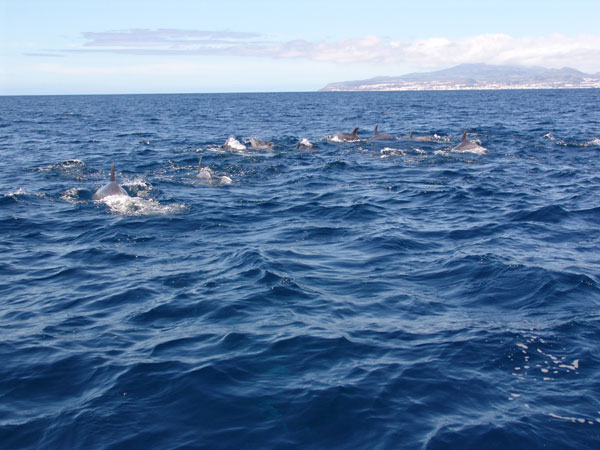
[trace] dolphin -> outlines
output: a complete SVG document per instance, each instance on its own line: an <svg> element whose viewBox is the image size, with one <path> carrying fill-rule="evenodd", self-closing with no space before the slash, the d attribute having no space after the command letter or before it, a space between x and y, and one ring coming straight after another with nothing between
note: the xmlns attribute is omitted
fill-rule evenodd
<svg viewBox="0 0 600 450"><path fill-rule="evenodd" d="M214 175L212 170L208 167L204 167L201 165L202 157L200 157L198 165L198 170L197 177L213 185L221 185L232 184L232 180L229 176L225 175L222 176Z"/></svg>
<svg viewBox="0 0 600 450"><path fill-rule="evenodd" d="M462 136L461 142L451 150L455 152L465 153L469 153L482 154L486 153L487 149L485 147L481 146L476 143L472 141L467 140L467 132L465 131Z"/></svg>
<svg viewBox="0 0 600 450"><path fill-rule="evenodd" d="M374 133L372 138L370 139L374 140L378 140L376 139L383 140L391 140L395 138L392 135L388 134L380 134L378 131L378 124L377 124L374 130Z"/></svg>
<svg viewBox="0 0 600 450"><path fill-rule="evenodd" d="M254 137L250 139L249 144L250 142L250 147L254 149L272 149L274 144L272 143L274 142L264 142Z"/></svg>
<svg viewBox="0 0 600 450"><path fill-rule="evenodd" d="M230 184L232 183L232 179L228 176L226 175L224 175L220 177L218 181L219 184L224 185Z"/></svg>
<svg viewBox="0 0 600 450"><path fill-rule="evenodd" d="M212 172L210 168L201 166L202 157L200 157L198 165L198 172L197 176L202 179L207 180L211 180L212 176Z"/></svg>
<svg viewBox="0 0 600 450"><path fill-rule="evenodd" d="M409 134L409 139L423 142L431 142L432 140L433 139L429 136L416 136L418 137L413 136L413 132L411 130Z"/></svg>
<svg viewBox="0 0 600 450"><path fill-rule="evenodd" d="M99 189L93 194L92 199L100 199L104 198L108 196L117 195L123 195L128 196L127 192L120 186L116 183L115 178L115 165L113 164L111 169L110 182L104 186Z"/></svg>
<svg viewBox="0 0 600 450"><path fill-rule="evenodd" d="M357 134L359 127L355 127L352 133L339 133L334 136L334 138L336 138L341 141L346 142L350 142L359 141L360 139Z"/></svg>

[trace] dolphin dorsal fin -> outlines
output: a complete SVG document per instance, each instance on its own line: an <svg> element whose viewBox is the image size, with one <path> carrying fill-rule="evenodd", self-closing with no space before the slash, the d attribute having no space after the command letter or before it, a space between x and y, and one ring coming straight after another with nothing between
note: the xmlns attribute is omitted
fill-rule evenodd
<svg viewBox="0 0 600 450"><path fill-rule="evenodd" d="M357 134L359 127L357 127L353 130L352 135L357 136Z"/></svg>
<svg viewBox="0 0 600 450"><path fill-rule="evenodd" d="M374 136L377 136L378 134L378 124L376 124L374 131Z"/></svg>
<svg viewBox="0 0 600 450"><path fill-rule="evenodd" d="M462 136L461 141L461 142L465 142L466 140L466 138L467 132L465 131Z"/></svg>
<svg viewBox="0 0 600 450"><path fill-rule="evenodd" d="M111 182L115 182L115 164L113 164L111 170L110 180Z"/></svg>
<svg viewBox="0 0 600 450"><path fill-rule="evenodd" d="M201 164L202 158L202 157L199 158L198 168L198 172L199 174L202 168Z"/></svg>

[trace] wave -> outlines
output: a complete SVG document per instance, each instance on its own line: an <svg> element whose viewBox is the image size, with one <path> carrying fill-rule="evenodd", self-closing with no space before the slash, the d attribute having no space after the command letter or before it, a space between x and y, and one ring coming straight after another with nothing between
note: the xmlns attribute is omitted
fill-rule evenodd
<svg viewBox="0 0 600 450"><path fill-rule="evenodd" d="M382 93L20 97L0 97L4 109L0 190L0 329L0 443L6 448L324 448L392 448L505 447L596 448L600 431L597 376L600 321L598 160L587 153L595 151L597 92L454 92ZM365 126L379 122L384 130L429 130L428 141L365 141L346 145L326 140L338 120ZM241 137L270 136L274 151L228 150L222 145L232 132ZM465 128L478 135L490 149L488 157L450 152ZM117 178L129 195L94 201L91 196L106 180L113 160L121 170ZM230 186L216 186L197 176L198 157L213 177L230 176ZM298 151L301 136L316 144L311 151ZM589 147L556 146L559 140Z"/></svg>

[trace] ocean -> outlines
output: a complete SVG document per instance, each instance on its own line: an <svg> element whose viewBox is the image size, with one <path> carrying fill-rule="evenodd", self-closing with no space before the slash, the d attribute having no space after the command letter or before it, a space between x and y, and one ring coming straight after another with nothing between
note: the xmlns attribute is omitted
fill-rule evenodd
<svg viewBox="0 0 600 450"><path fill-rule="evenodd" d="M55 96L0 97L0 449L241 449L471 449L598 448L600 435L600 90L542 90L538 91L482 91ZM92 197L109 179L111 164L127 196ZM480 145L475 152L453 152L463 134ZM360 140L346 143L332 136L357 128ZM272 148L250 148L250 138L273 142ZM375 125L394 139L371 140ZM223 146L231 136L240 144L237 149ZM199 159L209 176L198 176ZM298 145L304 138L313 148Z"/></svg>

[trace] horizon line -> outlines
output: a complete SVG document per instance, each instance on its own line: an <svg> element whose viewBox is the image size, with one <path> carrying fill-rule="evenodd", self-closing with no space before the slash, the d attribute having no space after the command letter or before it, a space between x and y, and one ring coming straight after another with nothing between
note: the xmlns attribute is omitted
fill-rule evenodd
<svg viewBox="0 0 600 450"><path fill-rule="evenodd" d="M600 89L600 87L544 87L540 88L526 87L518 87L516 88L467 88L445 89L425 89L369 90L365 89L359 90L346 90L332 91L320 89L319 90L293 91L249 91L227 92L154 92L132 93L75 93L27 94L0 94L0 97L33 97L98 96L135 96L158 95L238 95L261 94L309 94L313 93L324 94L357 93L391 93L414 92L447 92L470 91L562 91L575 90L573 91L593 90Z"/></svg>

